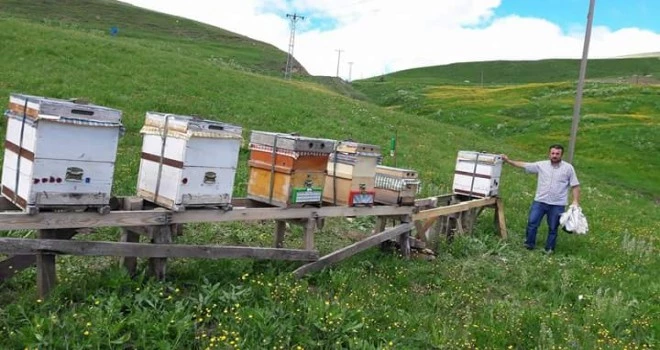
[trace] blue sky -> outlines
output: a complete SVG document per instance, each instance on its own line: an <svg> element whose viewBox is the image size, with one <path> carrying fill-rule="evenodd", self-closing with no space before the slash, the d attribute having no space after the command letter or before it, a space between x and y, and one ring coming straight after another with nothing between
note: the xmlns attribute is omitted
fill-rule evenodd
<svg viewBox="0 0 660 350"><path fill-rule="evenodd" d="M350 79L349 72L357 79L410 68L459 62L497 60L533 60L551 58L580 58L582 54L585 26L589 0L185 0L123 0L136 5L201 21L271 44L287 52L290 35L289 21L285 15L294 12L306 18L297 25L294 56L312 75L336 75L339 58L336 50L341 49L340 76ZM589 58L606 58L660 51L660 0L596 0L594 23L595 27L589 51Z"/></svg>
<svg viewBox="0 0 660 350"><path fill-rule="evenodd" d="M589 5L589 0L502 0L501 5L495 11L496 16L500 17L510 15L526 16L543 18L558 24L565 30L577 27L584 27L586 23L586 17ZM660 32L660 0L596 0L594 16L594 25L601 25L606 26L613 30L617 30L623 28L636 27Z"/></svg>

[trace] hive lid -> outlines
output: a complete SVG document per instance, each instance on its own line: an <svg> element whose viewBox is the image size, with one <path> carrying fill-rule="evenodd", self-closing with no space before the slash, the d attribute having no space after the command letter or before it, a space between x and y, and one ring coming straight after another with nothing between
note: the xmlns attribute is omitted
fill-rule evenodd
<svg viewBox="0 0 660 350"><path fill-rule="evenodd" d="M337 152L340 152L352 154L356 154L364 156L371 156L378 157L381 155L380 146L371 144L360 143L351 141L340 141L337 147Z"/></svg>
<svg viewBox="0 0 660 350"><path fill-rule="evenodd" d="M168 136L188 139L191 137L214 138L237 139L242 139L242 127L218 121L202 119L197 117L181 115L160 113L158 112L146 112L144 127L139 131L143 134L150 134L163 135L166 127Z"/></svg>
<svg viewBox="0 0 660 350"><path fill-rule="evenodd" d="M281 149L299 152L332 153L336 141L329 139L307 137L296 134L284 133L279 133L263 131L252 131L250 139L251 144L275 147L275 142L277 149Z"/></svg>
<svg viewBox="0 0 660 350"><path fill-rule="evenodd" d="M29 120L33 122L40 120L47 120L59 122L84 125L103 126L121 126L121 119L122 113L120 110L92 104L79 100L67 100L15 93L11 93L9 100L9 107L5 114L8 117Z"/></svg>
<svg viewBox="0 0 660 350"><path fill-rule="evenodd" d="M376 169L376 173L386 176L410 179L416 179L418 176L418 172L415 170L400 168L393 167L382 165L377 165Z"/></svg>
<svg viewBox="0 0 660 350"><path fill-rule="evenodd" d="M494 154L481 152L471 151L459 151L457 157L457 162L464 161L474 162L477 161L478 163L494 165L502 162L502 158L500 154Z"/></svg>

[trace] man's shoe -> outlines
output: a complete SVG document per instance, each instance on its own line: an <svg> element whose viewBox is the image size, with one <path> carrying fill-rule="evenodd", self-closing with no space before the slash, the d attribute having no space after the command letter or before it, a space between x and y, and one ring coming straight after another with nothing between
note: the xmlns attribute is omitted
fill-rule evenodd
<svg viewBox="0 0 660 350"><path fill-rule="evenodd" d="M533 250L534 248L534 247L527 244L524 244L524 247L528 250Z"/></svg>
<svg viewBox="0 0 660 350"><path fill-rule="evenodd" d="M553 250L551 249L545 249L544 252L546 255L550 255L553 254Z"/></svg>

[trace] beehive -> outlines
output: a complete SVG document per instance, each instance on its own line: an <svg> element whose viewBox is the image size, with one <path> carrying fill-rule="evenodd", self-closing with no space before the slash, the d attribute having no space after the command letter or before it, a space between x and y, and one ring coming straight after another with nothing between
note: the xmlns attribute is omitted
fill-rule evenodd
<svg viewBox="0 0 660 350"><path fill-rule="evenodd" d="M294 134L275 133L262 131L252 131L250 142L249 176L248 187L248 198L262 202L282 207L291 207L309 204L320 205L322 201L323 188L325 181L328 156L334 150L335 141L326 139L304 137Z"/></svg>
<svg viewBox="0 0 660 350"><path fill-rule="evenodd" d="M242 142L242 127L225 123L188 116L151 112L147 112L144 125L141 131L143 141L137 191L140 197L169 209L180 211L188 207L211 206L230 207L237 166L239 150Z"/></svg>
<svg viewBox="0 0 660 350"><path fill-rule="evenodd" d="M418 193L420 181L418 179L418 173L414 170L391 167L382 165L378 165L376 169L375 182L375 201L379 203L394 205L413 205L414 203L416 194Z"/></svg>
<svg viewBox="0 0 660 350"><path fill-rule="evenodd" d="M97 207L106 210L110 200L118 141L122 130L121 111L111 108L65 100L21 94L10 94L9 109L5 113L7 123L2 178L2 195L24 210L34 213L41 208L66 208Z"/></svg>
<svg viewBox="0 0 660 350"><path fill-rule="evenodd" d="M338 144L335 152L330 155L327 167L328 176L326 178L323 195L323 200L336 205L344 205L348 206L361 205L373 205L375 194L375 180L376 166L381 155L379 146L348 141L343 141Z"/></svg>
<svg viewBox="0 0 660 350"><path fill-rule="evenodd" d="M457 157L453 183L453 193L458 194L474 197L484 197L497 196L500 182L502 163L501 155L468 151L459 151Z"/></svg>

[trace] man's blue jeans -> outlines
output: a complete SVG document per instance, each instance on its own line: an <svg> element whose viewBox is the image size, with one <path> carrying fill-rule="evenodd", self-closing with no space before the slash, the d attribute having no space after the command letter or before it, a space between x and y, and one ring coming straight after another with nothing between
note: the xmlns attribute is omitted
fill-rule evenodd
<svg viewBox="0 0 660 350"><path fill-rule="evenodd" d="M547 222L549 230L545 247L545 250L554 250L555 248L560 216L564 211L566 206L558 205L552 205L540 202L534 201L530 209L526 233L526 237L525 246L529 248L534 248L536 241L536 237L538 228L544 215L547 215Z"/></svg>

